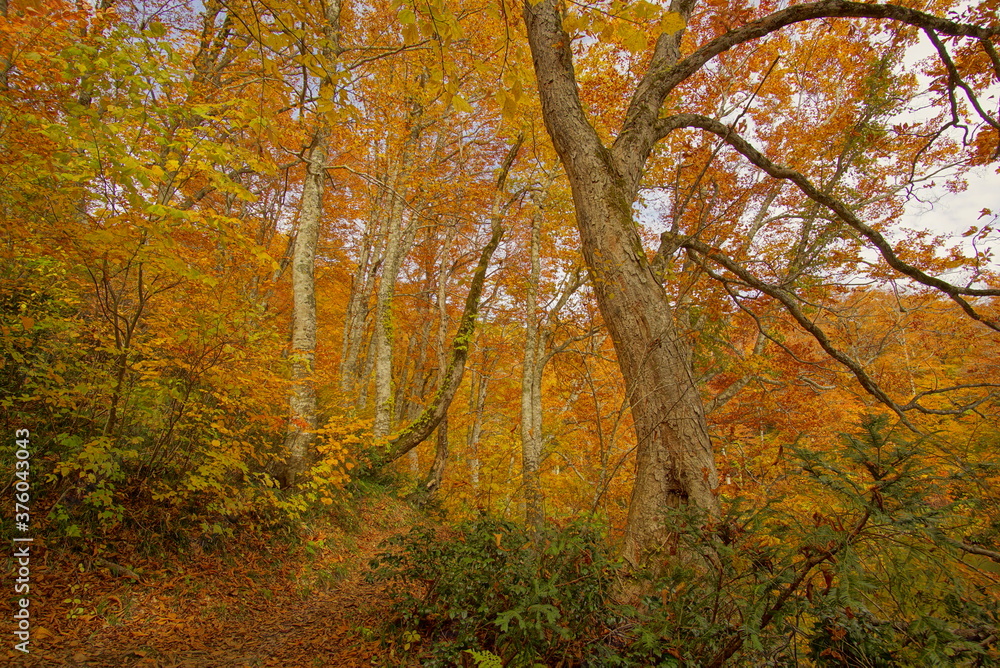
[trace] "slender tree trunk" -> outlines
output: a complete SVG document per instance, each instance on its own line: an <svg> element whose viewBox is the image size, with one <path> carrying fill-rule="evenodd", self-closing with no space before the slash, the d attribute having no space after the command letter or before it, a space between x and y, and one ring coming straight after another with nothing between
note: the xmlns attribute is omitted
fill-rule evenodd
<svg viewBox="0 0 1000 668"><path fill-rule="evenodd" d="M378 263L374 260L373 239L377 235L379 198L375 202L360 245L360 256L358 264L352 276L351 287L347 309L345 314L339 373L339 387L346 404L357 406L355 394L360 377L359 368L359 360L366 329L368 307L372 300Z"/></svg>
<svg viewBox="0 0 1000 668"><path fill-rule="evenodd" d="M478 491L480 483L480 472L479 445L482 435L485 401L485 396L488 380L484 373L479 373L470 384L470 407L472 407L474 418L467 434L467 445L470 481L474 491Z"/></svg>
<svg viewBox="0 0 1000 668"><path fill-rule="evenodd" d="M412 424L390 439L385 454L375 465L383 466L406 454L426 439L442 421L461 383L474 333L489 263L504 233L502 222L506 207L501 204L504 197L504 188L509 171L523 142L522 134L508 152L499 172L491 215L491 236L481 253L475 269L458 327L451 344L450 357L441 375L438 390L430 403Z"/></svg>
<svg viewBox="0 0 1000 668"><path fill-rule="evenodd" d="M538 288L540 280L540 234L541 216L537 214L531 218L530 259L530 272L527 291L525 327L525 345L522 368L521 389L521 412L520 427L522 446L522 478L524 490L526 522L537 530L541 528L544 522L543 501L539 473L541 454L541 437L542 417L541 394L540 341L538 323Z"/></svg>
<svg viewBox="0 0 1000 668"><path fill-rule="evenodd" d="M450 255L455 233L455 227L449 227L438 265L438 287L437 291L438 321L437 341L438 349L438 367L441 371L446 368L448 360L447 338L448 326L447 298L448 276L446 268ZM423 484L424 489L428 495L433 495L440 488L447 463L449 452L449 440L448 419L446 414L437 428L437 439L434 462Z"/></svg>
<svg viewBox="0 0 1000 668"><path fill-rule="evenodd" d="M285 442L285 462L278 472L281 485L293 488L309 466L318 420L314 373L316 340L315 258L323 212L323 196L330 127L324 118L317 121L306 161L306 174L303 186L295 241L291 259L293 300L292 331L290 346L291 384L289 399L290 413ZM323 27L325 42L320 51L324 64L332 70L340 53L340 0L329 0L323 4L325 22ZM319 93L321 98L332 99L335 93L334 80L328 75L320 82Z"/></svg>
<svg viewBox="0 0 1000 668"><path fill-rule="evenodd" d="M390 182L393 188L387 224L387 239L382 271L376 298L374 333L374 389L375 411L373 434L376 442L388 436L393 426L394 405L393 378L393 347L395 326L393 312L393 303L396 281L403 261L412 243L416 227L415 214L404 228L404 199L400 192L412 166L413 154L421 129L420 124L415 124L404 143L399 163L395 166Z"/></svg>
<svg viewBox="0 0 1000 668"><path fill-rule="evenodd" d="M316 336L316 308L314 271L316 250L322 213L323 182L329 131L325 125L316 130L307 161L307 172L303 189L292 259L292 282L293 300L292 333L290 348L291 372L291 390L289 398L290 417L285 440L286 461L280 475L283 487L293 487L309 464L310 450L317 425L317 406L314 377Z"/></svg>
<svg viewBox="0 0 1000 668"><path fill-rule="evenodd" d="M441 376L440 385L431 402L414 422L391 439L384 455L375 465L383 466L406 454L422 442L431 434L444 418L464 375L465 366L472 340L489 262L498 245L503 234L499 216L494 216L492 223L492 235L483 250L476 268L457 331L452 339L450 358Z"/></svg>
<svg viewBox="0 0 1000 668"><path fill-rule="evenodd" d="M392 378L392 360L394 333L394 324L392 318L392 302L395 292L395 282L399 266L399 249L403 233L402 226L403 203L400 197L393 192L386 226L387 234L386 249L382 269L382 273L376 297L375 320L373 335L374 359L374 384L375 414L373 432L374 440L381 440L389 434L392 426L393 405ZM389 183L394 187L398 187L398 164Z"/></svg>

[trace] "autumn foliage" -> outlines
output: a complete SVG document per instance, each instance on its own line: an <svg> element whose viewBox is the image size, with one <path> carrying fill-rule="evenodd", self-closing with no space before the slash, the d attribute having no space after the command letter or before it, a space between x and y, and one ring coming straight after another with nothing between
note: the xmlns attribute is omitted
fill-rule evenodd
<svg viewBox="0 0 1000 668"><path fill-rule="evenodd" d="M0 425L32 432L33 527L74 550L102 553L126 536L169 545L301 535L332 515L345 523L353 499L387 494L410 500L435 521L392 539L376 562L371 581L398 588L382 647L392 661L466 665L953 665L998 665L1000 496L997 349L1000 313L995 200L941 230L922 229L913 212L922 201L958 202L969 178L997 170L998 3L956 3L618 2L246 2L160 3L9 0L0 8ZM9 447L0 464L14 471Z"/></svg>

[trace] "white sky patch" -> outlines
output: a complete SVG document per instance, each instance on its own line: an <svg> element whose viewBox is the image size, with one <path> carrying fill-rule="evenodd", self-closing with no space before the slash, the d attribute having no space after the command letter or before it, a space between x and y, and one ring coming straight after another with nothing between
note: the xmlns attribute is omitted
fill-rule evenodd
<svg viewBox="0 0 1000 668"><path fill-rule="evenodd" d="M965 191L957 193L946 192L943 188L939 188L934 200L921 202L913 198L906 204L905 213L901 221L905 226L915 229L920 229L939 234L951 234L960 235L973 226L981 227L992 219L992 216L980 218L982 209L989 209L995 214L1000 213L1000 175L990 166L978 168L965 176L968 186Z"/></svg>

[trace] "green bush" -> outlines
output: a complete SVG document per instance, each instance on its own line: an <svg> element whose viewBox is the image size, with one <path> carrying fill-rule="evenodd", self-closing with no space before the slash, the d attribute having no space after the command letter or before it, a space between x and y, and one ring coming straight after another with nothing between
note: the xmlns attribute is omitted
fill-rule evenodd
<svg viewBox="0 0 1000 668"><path fill-rule="evenodd" d="M535 536L521 525L497 519L486 518L460 526L446 539L425 526L390 540L391 548L372 561L372 579L395 580L403 584L397 606L396 632L418 631L432 642L426 651L424 666L449 665L463 661L463 651L487 648L501 658L506 666L561 665L583 665L586 660L604 659L590 665L610 665L615 651L602 641L614 621L608 601L613 577L618 567L596 527L583 522L574 522L560 530L548 529Z"/></svg>
<svg viewBox="0 0 1000 668"><path fill-rule="evenodd" d="M794 497L769 499L763 506L732 500L724 517L710 520L689 509L674 509L664 515L675 541L652 569L626 570L597 526L577 521L535 535L517 523L484 517L450 531L419 528L395 540L373 563L373 578L397 581L400 594L388 633L392 647L429 666L472 665L492 652L506 667L563 666L694 667L720 665L875 667L880 666L997 666L1000 615L989 565L956 547L955 535L970 523L955 485L967 483L943 468L928 443L896 434L879 419L868 419L857 433L844 435L841 447L827 452L795 450L799 469ZM396 641L405 634L423 643Z"/></svg>

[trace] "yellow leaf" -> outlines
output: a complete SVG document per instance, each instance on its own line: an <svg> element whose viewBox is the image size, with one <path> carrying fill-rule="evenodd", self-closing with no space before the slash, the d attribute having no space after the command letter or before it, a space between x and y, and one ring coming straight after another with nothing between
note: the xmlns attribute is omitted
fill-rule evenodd
<svg viewBox="0 0 1000 668"><path fill-rule="evenodd" d="M563 20L563 28L568 34L573 35L582 29L585 25L585 21L581 14L573 13L568 13Z"/></svg>
<svg viewBox="0 0 1000 668"><path fill-rule="evenodd" d="M673 34L685 28L686 24L680 14L676 12L665 12L661 19L660 26L662 32L666 34Z"/></svg>
<svg viewBox="0 0 1000 668"><path fill-rule="evenodd" d="M630 27L621 30L623 44L627 50L634 54L644 50L648 44L646 34L642 31Z"/></svg>
<svg viewBox="0 0 1000 668"><path fill-rule="evenodd" d="M473 109L465 99L458 95L455 95L452 99L452 103L457 110L463 112L468 113L472 113Z"/></svg>

